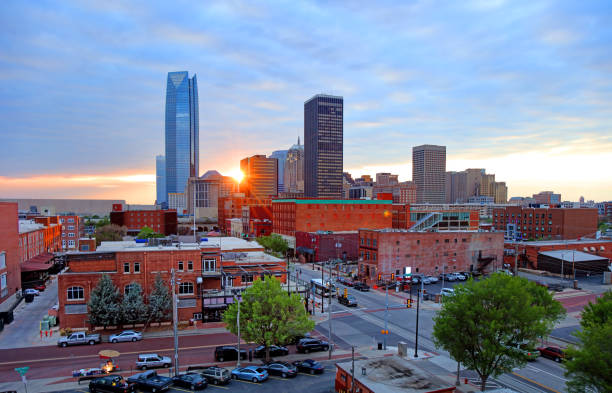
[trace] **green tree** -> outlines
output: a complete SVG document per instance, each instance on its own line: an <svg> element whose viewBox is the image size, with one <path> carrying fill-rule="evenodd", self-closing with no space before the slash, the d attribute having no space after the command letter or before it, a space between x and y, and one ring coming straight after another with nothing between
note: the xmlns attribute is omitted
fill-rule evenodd
<svg viewBox="0 0 612 393"><path fill-rule="evenodd" d="M141 230L137 236L137 239L161 238L165 237L165 235L160 233L155 232L151 227L146 226L141 229Z"/></svg>
<svg viewBox="0 0 612 393"><path fill-rule="evenodd" d="M612 291L607 291L595 304L591 303L582 311L581 330L573 333L580 341L581 347L570 347L567 352L569 358L566 362L566 375L569 379L567 385L569 393L574 393L590 391L595 392L612 392L612 343L611 339L612 335Z"/></svg>
<svg viewBox="0 0 612 393"><path fill-rule="evenodd" d="M293 335L306 333L314 328L314 323L307 315L301 298L295 294L288 295L281 287L280 281L273 277L267 277L263 280L257 280L243 292L240 307L240 316L241 336L248 342L254 342L268 347L272 345L283 345ZM237 324L238 304L234 303L225 311L223 319L231 333L237 334ZM269 349L266 349L265 360L269 360Z"/></svg>
<svg viewBox="0 0 612 393"><path fill-rule="evenodd" d="M114 284L109 275L103 274L98 282L97 286L92 290L88 304L89 315L88 316L88 322L95 326L101 326L105 327L117 325L121 319L121 314L120 303L121 297L118 289Z"/></svg>
<svg viewBox="0 0 612 393"><path fill-rule="evenodd" d="M155 277L154 287L149 297L149 320L156 322L160 322L168 320L172 314L172 297L169 288L165 283L159 274Z"/></svg>
<svg viewBox="0 0 612 393"><path fill-rule="evenodd" d="M263 236L256 239L257 242L267 250L271 251L280 255L284 256L288 248L288 242L280 236L275 234L268 236Z"/></svg>
<svg viewBox="0 0 612 393"><path fill-rule="evenodd" d="M144 301L142 289L139 283L135 282L129 284L129 289L123 297L121 304L121 317L122 323L131 324L146 322L148 315L148 308Z"/></svg>
<svg viewBox="0 0 612 393"><path fill-rule="evenodd" d="M119 226L114 224L111 224L100 227L98 227L95 232L96 242L98 246L103 241L119 241L123 240L123 238L127 233L127 228L124 226Z"/></svg>
<svg viewBox="0 0 612 393"><path fill-rule="evenodd" d="M477 372L481 380L481 390L485 390L487 378L511 371L514 367L524 365L526 361L523 352L516 347L524 343L530 346L535 346L538 338L547 335L555 324L565 313L560 303L553 299L546 289L523 278L498 273L480 281L469 280L466 284L455 286L455 295L446 297L441 310L434 318L433 338L436 345L449 352L452 357L462 363L468 368Z"/></svg>

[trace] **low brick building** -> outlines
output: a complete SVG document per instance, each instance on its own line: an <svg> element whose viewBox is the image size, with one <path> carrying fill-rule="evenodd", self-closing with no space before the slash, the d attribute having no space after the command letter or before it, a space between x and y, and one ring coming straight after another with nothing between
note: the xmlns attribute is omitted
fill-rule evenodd
<svg viewBox="0 0 612 393"><path fill-rule="evenodd" d="M62 247L64 251L68 251L75 250L79 249L79 240L81 236L81 220L79 216L75 215L63 215L59 217L59 221L61 225Z"/></svg>
<svg viewBox="0 0 612 393"><path fill-rule="evenodd" d="M546 239L550 240L569 239L575 239L586 236L593 236L597 230L598 222L598 209L584 208L552 208L542 207L538 208L515 206L509 206L504 208L497 208L493 210L493 224L496 231L503 232L507 240Z"/></svg>
<svg viewBox="0 0 612 393"><path fill-rule="evenodd" d="M168 235L177 234L178 221L177 216L177 211L172 209L167 210L140 210L118 211L111 211L110 216L111 224L122 226L126 226L128 234L135 235L139 233L145 226L151 228L156 232Z"/></svg>
<svg viewBox="0 0 612 393"><path fill-rule="evenodd" d="M242 193L235 193L230 196L224 197L218 199L218 222L221 232L228 234L232 231L228 219L238 218L242 220L243 214L243 206L257 206L269 209L271 208L271 199L267 198L261 198L247 197Z"/></svg>
<svg viewBox="0 0 612 393"><path fill-rule="evenodd" d="M411 267L412 273L437 275L443 272L478 271L487 271L494 270L495 266L500 267L503 259L504 241L502 233L488 233L467 231L451 232L412 232L394 229L372 230L361 229L359 233L359 276L363 279L374 283L377 279L377 274L382 274L387 277L392 273L398 275L403 272L404 267Z"/></svg>
<svg viewBox="0 0 612 393"><path fill-rule="evenodd" d="M301 262L326 261L339 258L345 261L356 261L358 257L359 245L359 236L358 231L344 231L334 232L330 231L304 232L298 231L296 234L296 254L299 258Z"/></svg>

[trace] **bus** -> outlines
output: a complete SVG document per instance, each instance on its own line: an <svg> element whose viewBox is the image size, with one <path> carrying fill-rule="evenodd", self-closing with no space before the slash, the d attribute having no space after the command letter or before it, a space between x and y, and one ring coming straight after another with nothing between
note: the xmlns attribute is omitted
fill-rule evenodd
<svg viewBox="0 0 612 393"><path fill-rule="evenodd" d="M317 278L318 279L311 279L311 286L315 294L324 297L329 297L331 291L331 295L334 296L336 289L334 285L328 281L323 282L321 279Z"/></svg>

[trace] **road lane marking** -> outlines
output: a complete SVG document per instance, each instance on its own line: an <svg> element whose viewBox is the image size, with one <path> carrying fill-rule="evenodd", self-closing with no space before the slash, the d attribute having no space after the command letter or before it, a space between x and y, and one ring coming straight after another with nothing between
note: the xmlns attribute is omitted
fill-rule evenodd
<svg viewBox="0 0 612 393"><path fill-rule="evenodd" d="M50 361L61 360L65 360L92 358L90 357L97 358L100 356L97 354L93 354L91 355L69 356L52 358L40 359L28 359L20 361L2 362L1 361L0 366L4 365L8 365L24 363L46 362ZM234 345L235 341L230 343L209 345L187 347L179 348L179 351L196 349L213 348L219 346L223 346ZM121 356L122 355L140 354L144 352L142 351L121 352ZM174 351L174 348L169 348L165 349L158 349L157 352L170 352Z"/></svg>
<svg viewBox="0 0 612 393"><path fill-rule="evenodd" d="M208 384L208 387L212 387L225 389L229 389L228 387L211 384Z"/></svg>
<svg viewBox="0 0 612 393"><path fill-rule="evenodd" d="M529 366L528 364L527 369L531 369L537 372L541 372L545 373L562 380L566 382L568 380L558 376L546 371L530 365Z"/></svg>
<svg viewBox="0 0 612 393"><path fill-rule="evenodd" d="M252 383L254 382L238 379L234 379L234 381L242 383L246 383L256 385L261 385L261 382L256 383Z"/></svg>
<svg viewBox="0 0 612 393"><path fill-rule="evenodd" d="M562 393L557 390L553 388L547 386L536 381L526 377L518 374L514 372L512 372L512 374L520 378L530 382L536 385L553 392L556 393Z"/></svg>
<svg viewBox="0 0 612 393"><path fill-rule="evenodd" d="M192 390L187 390L174 386L171 388L174 390L179 390L185 392L192 393Z"/></svg>

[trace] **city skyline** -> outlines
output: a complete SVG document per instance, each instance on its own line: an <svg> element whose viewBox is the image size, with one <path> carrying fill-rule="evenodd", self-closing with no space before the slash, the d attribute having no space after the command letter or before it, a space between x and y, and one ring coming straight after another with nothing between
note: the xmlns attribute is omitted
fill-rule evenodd
<svg viewBox="0 0 612 393"><path fill-rule="evenodd" d="M189 17L169 5L151 4L146 10L128 3L98 4L63 3L54 5L7 2L0 35L4 46L1 120L0 189L1 197L120 198L135 203L152 203L155 199L155 156L163 152L164 80L168 71L185 69L199 75L201 110L200 174L211 169L234 175L241 158L289 148L303 132L303 101L314 94L325 93L344 96L344 170L356 175L389 172L399 174L402 181L411 180L411 147L424 144L447 145L447 172L483 167L507 183L509 196L529 196L545 189L561 193L564 199L612 200L612 174L603 169L612 165L610 60L609 3L595 2L584 4L485 2L476 1L443 6L415 4L384 7L311 4L280 7L270 3L253 8L247 3L196 5ZM312 25L328 26L307 33Z"/></svg>

